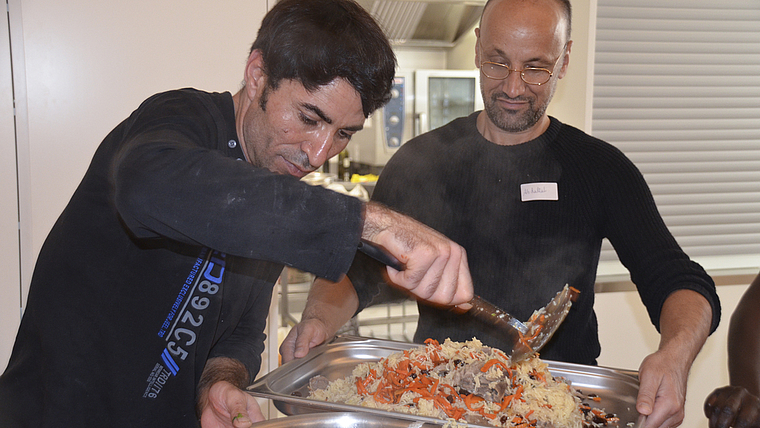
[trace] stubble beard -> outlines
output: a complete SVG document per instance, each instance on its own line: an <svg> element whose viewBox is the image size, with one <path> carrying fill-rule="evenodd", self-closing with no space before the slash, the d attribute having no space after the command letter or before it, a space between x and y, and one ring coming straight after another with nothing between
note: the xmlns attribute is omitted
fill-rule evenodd
<svg viewBox="0 0 760 428"><path fill-rule="evenodd" d="M247 153L248 161L254 166L270 170L272 172L280 174L288 174L280 169L276 166L275 155L271 154L268 156L265 155L275 143L274 138L270 135L261 135L255 132L259 130L250 129L246 136L246 141L259 141L260 145L251 147L251 153ZM311 170L316 169L311 166L308 156L305 152L298 150L290 153L284 153L280 154L284 159L304 170ZM264 88L259 100L258 104L262 117L265 116L266 110L271 89L267 84Z"/></svg>
<svg viewBox="0 0 760 428"><path fill-rule="evenodd" d="M490 98L484 100L484 107L487 115L492 123L500 129L506 132L517 133L528 130L537 124L546 111L547 105L537 106L535 99L528 99L528 109L524 111L515 111L502 109L498 105L500 99L509 99L502 93L493 93Z"/></svg>

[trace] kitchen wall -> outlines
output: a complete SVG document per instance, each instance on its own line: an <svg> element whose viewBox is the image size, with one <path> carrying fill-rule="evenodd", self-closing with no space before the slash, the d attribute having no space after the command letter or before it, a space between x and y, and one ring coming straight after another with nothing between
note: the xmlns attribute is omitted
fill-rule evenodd
<svg viewBox="0 0 760 428"><path fill-rule="evenodd" d="M10 43L8 31L0 31L0 202L0 262L0 269L3 273L3 280L0 284L0 292L4 296L0 301L0 366L5 367L7 356L11 353L12 340L19 324L21 296L19 258L18 206L15 133L13 117L13 92L10 59ZM3 13L0 18L0 28L8 28L7 14Z"/></svg>

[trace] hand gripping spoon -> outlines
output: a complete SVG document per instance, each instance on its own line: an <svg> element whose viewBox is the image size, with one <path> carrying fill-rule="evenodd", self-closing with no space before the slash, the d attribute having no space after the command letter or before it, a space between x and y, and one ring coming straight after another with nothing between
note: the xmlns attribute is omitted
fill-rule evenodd
<svg viewBox="0 0 760 428"><path fill-rule="evenodd" d="M548 341L565 318L578 293L575 289L565 285L546 306L534 312L528 322L523 323L506 312L477 295L469 302L472 306L466 313L489 325L496 327L507 337L507 343L511 343L511 349L502 349L514 363L540 350ZM405 266L391 254L381 247L363 239L359 244L358 249L374 259L399 271L405 270Z"/></svg>

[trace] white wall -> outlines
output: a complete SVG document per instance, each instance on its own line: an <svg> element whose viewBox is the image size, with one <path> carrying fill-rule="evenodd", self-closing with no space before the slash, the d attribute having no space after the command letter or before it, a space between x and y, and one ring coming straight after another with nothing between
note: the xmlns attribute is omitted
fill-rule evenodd
<svg viewBox="0 0 760 428"><path fill-rule="evenodd" d="M10 58L10 43L8 31L0 31L0 202L0 252L0 270L3 274L3 281L0 286L3 297L0 301L0 366L4 367L12 349L12 341L7 339L14 336L19 323L21 294L19 264L18 207L17 200L15 130L13 116L13 97ZM0 28L7 29L7 14L3 13L0 19Z"/></svg>
<svg viewBox="0 0 760 428"><path fill-rule="evenodd" d="M399 70L430 69L443 69L447 68L447 59L448 51L440 49L420 49L400 47L394 47L394 51L396 55Z"/></svg>

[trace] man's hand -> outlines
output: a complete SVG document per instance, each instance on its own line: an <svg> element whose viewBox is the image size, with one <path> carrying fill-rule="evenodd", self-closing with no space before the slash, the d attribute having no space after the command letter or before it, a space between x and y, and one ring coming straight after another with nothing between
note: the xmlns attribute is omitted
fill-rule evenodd
<svg viewBox="0 0 760 428"><path fill-rule="evenodd" d="M241 362L231 358L217 357L207 361L198 386L197 414L203 428L236 428L249 427L255 422L265 420L256 399L241 389L248 385L249 373Z"/></svg>
<svg viewBox="0 0 760 428"><path fill-rule="evenodd" d="M727 428L731 427L742 428L760 428L760 398L749 393L745 388L737 386L727 386L714 390L707 398L704 404L704 412L709 421L709 428Z"/></svg>
<svg viewBox="0 0 760 428"><path fill-rule="evenodd" d="M639 413L647 416L645 428L669 428L679 426L683 421L688 369L675 362L679 360L668 355L661 350L646 357L639 368L640 385L636 408Z"/></svg>
<svg viewBox="0 0 760 428"><path fill-rule="evenodd" d="M641 414L647 416L645 428L675 428L683 422L687 380L689 371L693 362L709 334L712 315L711 306L701 294L687 289L681 289L670 294L663 304L660 319L661 339L659 349L644 359L639 370L640 386L635 409Z"/></svg>
<svg viewBox="0 0 760 428"><path fill-rule="evenodd" d="M280 348L283 363L305 356L310 349L322 343L333 336L353 315L357 311L359 303L357 294L349 278L344 276L339 282L332 282L322 278L317 278L311 286L304 311L301 318L301 322L292 328Z"/></svg>
<svg viewBox="0 0 760 428"><path fill-rule="evenodd" d="M282 359L283 364L295 359L304 357L310 349L321 344L335 334L328 332L324 323L317 319L305 319L292 328L284 340L279 349Z"/></svg>
<svg viewBox="0 0 760 428"><path fill-rule="evenodd" d="M239 428L250 427L256 422L263 421L264 417L257 402L254 397L246 393L230 383L225 381L220 381L212 385L208 391L207 399L201 413L201 424L202 428Z"/></svg>
<svg viewBox="0 0 760 428"><path fill-rule="evenodd" d="M465 251L462 247L435 230L411 218L391 210L377 203L370 202L366 205L363 238L383 247L399 260L406 265L406 269L400 272L392 268L387 268L390 281L407 290L420 299L443 306L453 306L467 303L473 296L473 288Z"/></svg>

